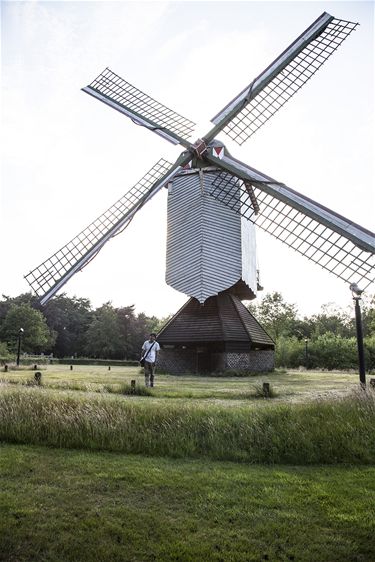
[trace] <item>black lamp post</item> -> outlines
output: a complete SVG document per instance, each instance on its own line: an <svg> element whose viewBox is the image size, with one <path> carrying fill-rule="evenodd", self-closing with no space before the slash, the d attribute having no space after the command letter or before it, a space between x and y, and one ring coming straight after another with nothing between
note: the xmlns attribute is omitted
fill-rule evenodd
<svg viewBox="0 0 375 562"><path fill-rule="evenodd" d="M17 356L16 365L19 366L20 362L20 356L21 342L22 336L24 332L24 329L22 328L19 329L18 338L18 345Z"/></svg>
<svg viewBox="0 0 375 562"><path fill-rule="evenodd" d="M308 367L308 338L305 338L305 364L306 370Z"/></svg>
<svg viewBox="0 0 375 562"><path fill-rule="evenodd" d="M359 363L359 373L360 383L363 388L367 387L366 386L365 365L365 360L363 338L363 331L360 305L361 295L363 291L359 288L357 284L353 283L350 285L350 289L352 292L353 300L355 304L355 313L356 325L357 343Z"/></svg>

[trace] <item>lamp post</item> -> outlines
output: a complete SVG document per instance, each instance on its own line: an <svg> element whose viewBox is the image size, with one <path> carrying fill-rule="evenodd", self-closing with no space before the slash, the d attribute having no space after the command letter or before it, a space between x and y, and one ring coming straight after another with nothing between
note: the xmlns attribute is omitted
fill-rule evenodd
<svg viewBox="0 0 375 562"><path fill-rule="evenodd" d="M19 366L20 362L20 356L21 342L22 336L24 332L24 329L22 328L20 328L18 334L18 345L17 356L16 365Z"/></svg>
<svg viewBox="0 0 375 562"><path fill-rule="evenodd" d="M363 291L359 288L357 284L353 283L350 285L350 289L352 292L353 300L355 304L355 312L356 326L357 342L359 365L359 373L360 383L363 388L367 387L366 386L365 365L364 347L363 340L363 331L360 305L361 295Z"/></svg>
<svg viewBox="0 0 375 562"><path fill-rule="evenodd" d="M305 338L305 364L306 370L308 367L308 338Z"/></svg>

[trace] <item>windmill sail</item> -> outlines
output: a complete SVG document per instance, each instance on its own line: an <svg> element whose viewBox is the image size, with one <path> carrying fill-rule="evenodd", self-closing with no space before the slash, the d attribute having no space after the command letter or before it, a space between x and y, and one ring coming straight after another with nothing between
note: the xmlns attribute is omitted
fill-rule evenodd
<svg viewBox="0 0 375 562"><path fill-rule="evenodd" d="M184 165L185 160L182 155L174 165L163 159L159 160L139 182L134 186L120 199L79 234L49 258L25 276L25 278L31 287L40 298L41 304L45 304L76 272L80 270L93 258L109 239L127 227L137 211L147 202L181 169L180 162Z"/></svg>
<svg viewBox="0 0 375 562"><path fill-rule="evenodd" d="M174 144L181 144L186 147L190 146L188 140L196 124L168 108L133 86L107 68L89 85L82 90L98 99L113 108L131 118L134 122L147 128Z"/></svg>
<svg viewBox="0 0 375 562"><path fill-rule="evenodd" d="M375 279L375 234L292 189L240 162L226 154L219 162L217 158L207 157L222 168L221 174L216 178L211 195L290 247L345 281L350 283L355 282L366 288ZM242 190L240 207L233 186L233 176L237 177Z"/></svg>
<svg viewBox="0 0 375 562"><path fill-rule="evenodd" d="M336 50L352 31L356 29L358 24L335 18L327 13L324 13L265 70L219 113L211 121L217 126L204 138L208 141L212 140L221 129L240 145L246 141L270 119L292 96L298 92Z"/></svg>

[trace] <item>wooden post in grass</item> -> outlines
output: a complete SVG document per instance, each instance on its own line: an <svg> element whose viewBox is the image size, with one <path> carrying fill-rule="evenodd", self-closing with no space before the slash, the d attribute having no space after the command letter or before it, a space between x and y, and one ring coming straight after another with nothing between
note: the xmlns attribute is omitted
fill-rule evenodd
<svg viewBox="0 0 375 562"><path fill-rule="evenodd" d="M42 373L39 371L37 371L34 375L34 379L36 384L39 385L41 385L42 377Z"/></svg>
<svg viewBox="0 0 375 562"><path fill-rule="evenodd" d="M263 394L265 398L269 398L270 396L270 383L264 382L263 385Z"/></svg>
<svg viewBox="0 0 375 562"><path fill-rule="evenodd" d="M135 394L133 393L135 393L136 385L136 380L131 380L131 393Z"/></svg>
<svg viewBox="0 0 375 562"><path fill-rule="evenodd" d="M72 372L73 368L73 365L70 365L70 369Z"/></svg>
<svg viewBox="0 0 375 562"><path fill-rule="evenodd" d="M33 370L37 370L38 366L37 368L37 364L34 364L33 369Z"/></svg>
<svg viewBox="0 0 375 562"><path fill-rule="evenodd" d="M111 369L111 366L108 366L108 371L112 370Z"/></svg>
<svg viewBox="0 0 375 562"><path fill-rule="evenodd" d="M8 372L8 366L6 363L4 366L4 372Z"/></svg>

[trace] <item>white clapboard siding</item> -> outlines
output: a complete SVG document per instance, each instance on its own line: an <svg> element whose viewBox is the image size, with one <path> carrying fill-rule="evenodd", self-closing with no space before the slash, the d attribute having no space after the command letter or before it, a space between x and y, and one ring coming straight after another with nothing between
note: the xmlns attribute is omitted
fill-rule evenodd
<svg viewBox="0 0 375 562"><path fill-rule="evenodd" d="M168 217L166 282L175 289L196 298L202 303L208 298L230 287L242 278L256 294L256 269L255 242L253 225L244 223L240 215L221 203L210 195L212 182L216 172L190 171L175 178L169 188L168 201ZM234 184L232 189L238 189Z"/></svg>

